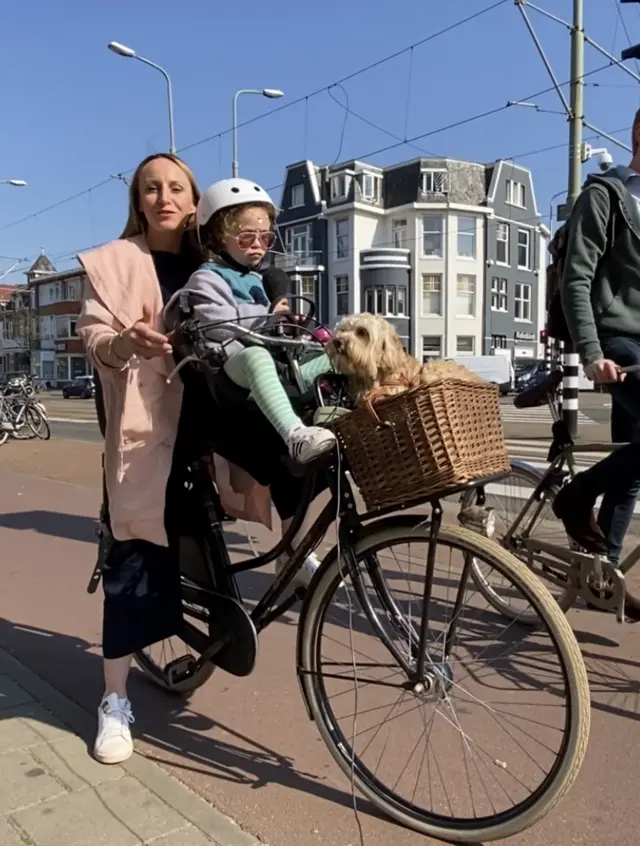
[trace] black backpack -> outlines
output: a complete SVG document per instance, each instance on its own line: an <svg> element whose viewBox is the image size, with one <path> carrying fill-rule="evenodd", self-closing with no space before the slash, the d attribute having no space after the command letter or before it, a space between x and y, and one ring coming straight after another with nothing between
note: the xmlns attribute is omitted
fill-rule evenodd
<svg viewBox="0 0 640 846"><path fill-rule="evenodd" d="M569 220L557 229L548 246L548 250L551 256L551 261L546 270L546 292L547 308L546 331L548 336L557 341L568 343L572 342L561 301L561 294L569 231ZM613 206L610 213L606 252L601 258L601 262L612 247L615 233L614 228L622 215L617 213L617 206ZM610 198L612 203L618 203L618 196L610 189Z"/></svg>

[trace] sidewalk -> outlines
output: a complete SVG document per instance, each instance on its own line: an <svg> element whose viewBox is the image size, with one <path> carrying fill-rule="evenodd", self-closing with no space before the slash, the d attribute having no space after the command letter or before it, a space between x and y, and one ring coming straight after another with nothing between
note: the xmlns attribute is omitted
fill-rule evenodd
<svg viewBox="0 0 640 846"><path fill-rule="evenodd" d="M93 761L88 750L95 727L93 718L4 651L0 649L0 767L2 771L2 788L0 792L0 846L119 846L135 846L152 843L158 846L260 846L259 842L151 761L137 754L123 765L108 767Z"/></svg>

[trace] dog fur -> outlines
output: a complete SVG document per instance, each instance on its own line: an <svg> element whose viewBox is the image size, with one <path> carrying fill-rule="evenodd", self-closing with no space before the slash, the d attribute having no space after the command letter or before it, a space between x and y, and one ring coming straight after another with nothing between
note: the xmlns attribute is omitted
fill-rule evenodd
<svg viewBox="0 0 640 846"><path fill-rule="evenodd" d="M421 364L404 350L399 336L393 326L382 317L368 313L346 316L339 323L327 348L327 352L336 371L348 377L350 393L357 404L361 405L369 399L373 400L394 395L427 384L446 379L455 379L477 383L484 381L465 367L452 361L434 360Z"/></svg>

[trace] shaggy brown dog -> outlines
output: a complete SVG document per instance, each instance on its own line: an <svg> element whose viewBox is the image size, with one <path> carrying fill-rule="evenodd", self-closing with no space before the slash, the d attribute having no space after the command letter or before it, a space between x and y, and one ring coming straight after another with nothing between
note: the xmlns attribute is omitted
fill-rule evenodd
<svg viewBox="0 0 640 846"><path fill-rule="evenodd" d="M327 347L327 352L336 370L348 377L351 395L360 406L368 399L375 399L400 393L416 387L445 379L457 379L481 384L482 379L462 365L449 361L436 360L421 364L404 350L399 337L393 326L384 318L367 313L344 317L335 329L334 337Z"/></svg>

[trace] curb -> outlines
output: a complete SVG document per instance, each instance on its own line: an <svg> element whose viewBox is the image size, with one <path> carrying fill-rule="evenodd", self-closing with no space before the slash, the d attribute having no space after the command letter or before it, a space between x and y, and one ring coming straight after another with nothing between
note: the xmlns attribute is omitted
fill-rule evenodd
<svg viewBox="0 0 640 846"><path fill-rule="evenodd" d="M120 765L126 772L144 785L162 801L187 820L218 846L265 846L265 844L246 832L235 822L221 813L150 759L134 752L133 757ZM0 647L0 674L6 674L52 714L74 731L81 738L91 745L95 731L95 720L78 705L70 700Z"/></svg>

